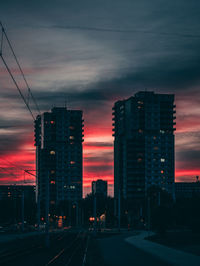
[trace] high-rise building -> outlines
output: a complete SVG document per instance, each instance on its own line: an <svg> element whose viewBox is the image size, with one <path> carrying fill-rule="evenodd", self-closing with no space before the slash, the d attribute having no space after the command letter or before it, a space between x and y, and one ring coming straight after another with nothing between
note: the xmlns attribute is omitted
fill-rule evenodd
<svg viewBox="0 0 200 266"><path fill-rule="evenodd" d="M69 110L63 107L55 107L50 112L46 112L38 116L35 122L35 135L36 157L36 171L37 175L36 190L37 198L40 202L41 206L45 204L46 195L49 194L49 200L50 204L55 205L64 200L77 201L82 198L82 153L83 131L83 126L82 111L78 110Z"/></svg>
<svg viewBox="0 0 200 266"><path fill-rule="evenodd" d="M125 100L117 101L113 108L114 121L113 125L114 137L114 194L117 199L120 192L121 197L128 200L143 199L146 195L149 187L156 186L174 195L174 136L175 114L174 95L168 94L158 94L148 91L143 91L137 93L133 96Z"/></svg>
<svg viewBox="0 0 200 266"><path fill-rule="evenodd" d="M107 195L107 181L106 181L99 179L95 181L92 181L92 194L95 194L100 197L105 197L106 199Z"/></svg>

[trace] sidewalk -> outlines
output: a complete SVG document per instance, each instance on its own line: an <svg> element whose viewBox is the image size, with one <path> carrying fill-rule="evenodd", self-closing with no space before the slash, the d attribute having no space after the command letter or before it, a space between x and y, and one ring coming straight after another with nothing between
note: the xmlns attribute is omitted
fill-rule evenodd
<svg viewBox="0 0 200 266"><path fill-rule="evenodd" d="M200 264L200 256L198 256L171 248L146 240L143 239L148 236L148 232L144 231L138 235L126 238L125 240L129 243L140 249L157 257L172 265L188 266L190 265L195 266L199 266Z"/></svg>

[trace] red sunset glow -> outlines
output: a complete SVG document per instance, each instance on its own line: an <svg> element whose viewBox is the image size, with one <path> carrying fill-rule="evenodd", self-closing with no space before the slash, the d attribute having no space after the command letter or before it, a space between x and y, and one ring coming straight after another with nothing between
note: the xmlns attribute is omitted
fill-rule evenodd
<svg viewBox="0 0 200 266"><path fill-rule="evenodd" d="M91 186L91 182L97 179L107 180L109 185L109 192L112 196L113 190L113 185L114 181L113 172L113 158L112 127L108 125L106 129L102 128L93 128L91 124L89 129L85 123L85 131L84 129L85 140L83 146L83 184L85 191L89 191ZM20 144L20 149L14 152L10 152L6 154L0 158L1 175L1 183L7 184L10 183L23 183L25 178L25 183L35 184L35 178L27 173L25 175L23 169L28 170L35 170L35 153L33 143L32 141L28 142L26 141ZM175 174L176 178L176 181L195 181L195 176L200 172L200 168L193 168L189 165L184 166L177 161ZM178 134L182 130L177 130Z"/></svg>

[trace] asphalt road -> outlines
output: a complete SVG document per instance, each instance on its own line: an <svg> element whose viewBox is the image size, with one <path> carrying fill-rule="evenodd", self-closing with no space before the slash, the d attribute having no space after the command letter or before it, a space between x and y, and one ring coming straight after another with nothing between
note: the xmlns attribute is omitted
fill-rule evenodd
<svg viewBox="0 0 200 266"><path fill-rule="evenodd" d="M106 237L98 239L99 247L100 247L104 262L105 262L104 266L162 266L170 266L166 262L162 261L154 256L151 255L141 250L126 242L125 243L125 238L131 236L130 232L129 234L123 234L117 235L110 237Z"/></svg>

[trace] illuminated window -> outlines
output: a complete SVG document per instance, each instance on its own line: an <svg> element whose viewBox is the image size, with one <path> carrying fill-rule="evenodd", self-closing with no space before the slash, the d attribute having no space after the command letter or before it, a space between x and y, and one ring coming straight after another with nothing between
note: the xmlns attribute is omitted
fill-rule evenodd
<svg viewBox="0 0 200 266"><path fill-rule="evenodd" d="M75 161L70 161L71 166L72 165L75 164Z"/></svg>
<svg viewBox="0 0 200 266"><path fill-rule="evenodd" d="M75 189L75 187L76 186L72 185L71 184L70 189Z"/></svg>
<svg viewBox="0 0 200 266"><path fill-rule="evenodd" d="M161 170L162 175L164 172L164 170Z"/></svg>
<svg viewBox="0 0 200 266"><path fill-rule="evenodd" d="M55 151L51 150L53 151L50 151L51 156L52 155L55 155Z"/></svg>
<svg viewBox="0 0 200 266"><path fill-rule="evenodd" d="M160 133L163 134L166 132L164 130L160 130Z"/></svg>
<svg viewBox="0 0 200 266"><path fill-rule="evenodd" d="M50 184L55 184L55 181L51 180L53 181L50 181Z"/></svg>
<svg viewBox="0 0 200 266"><path fill-rule="evenodd" d="M55 124L55 121L51 120L50 124L51 122L51 124Z"/></svg>
<svg viewBox="0 0 200 266"><path fill-rule="evenodd" d="M54 174L55 172L55 170L51 170L51 174Z"/></svg>
<svg viewBox="0 0 200 266"><path fill-rule="evenodd" d="M138 101L138 104L143 104L143 101Z"/></svg>
<svg viewBox="0 0 200 266"><path fill-rule="evenodd" d="M70 136L69 138L70 140L74 140L74 136Z"/></svg>
<svg viewBox="0 0 200 266"><path fill-rule="evenodd" d="M160 159L161 162L165 162L165 159L163 158Z"/></svg>

